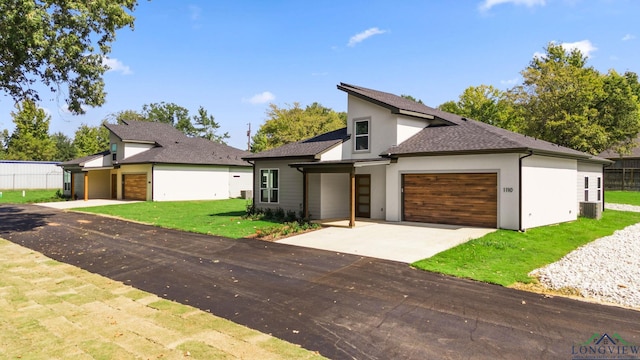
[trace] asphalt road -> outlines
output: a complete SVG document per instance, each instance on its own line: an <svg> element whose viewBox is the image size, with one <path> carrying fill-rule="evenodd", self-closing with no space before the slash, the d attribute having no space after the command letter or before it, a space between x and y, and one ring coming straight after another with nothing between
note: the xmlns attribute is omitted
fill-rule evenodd
<svg viewBox="0 0 640 360"><path fill-rule="evenodd" d="M640 344L640 312L557 297L549 298L536 294L411 269L406 264L246 239L236 240L174 231L98 216L68 212L31 205L1 205L0 210L0 237L42 253L56 260L71 264L172 300L187 304L313 350L333 359L442 359L446 358L537 359L551 358L570 359L577 355L575 345L586 342L596 333L619 334L627 343Z"/></svg>

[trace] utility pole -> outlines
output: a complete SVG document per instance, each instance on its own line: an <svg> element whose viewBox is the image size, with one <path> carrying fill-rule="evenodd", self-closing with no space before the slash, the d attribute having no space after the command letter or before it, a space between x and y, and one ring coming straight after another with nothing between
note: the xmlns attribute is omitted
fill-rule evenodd
<svg viewBox="0 0 640 360"><path fill-rule="evenodd" d="M249 151L251 150L250 146L251 138L251 123L248 123L247 140L247 151Z"/></svg>

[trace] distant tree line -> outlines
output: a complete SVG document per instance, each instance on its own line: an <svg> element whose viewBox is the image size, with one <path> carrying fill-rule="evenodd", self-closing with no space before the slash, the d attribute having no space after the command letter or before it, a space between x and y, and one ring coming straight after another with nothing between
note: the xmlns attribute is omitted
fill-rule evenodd
<svg viewBox="0 0 640 360"><path fill-rule="evenodd" d="M76 131L72 139L60 131L49 135L49 129L51 118L45 111L30 100L25 100L16 106L16 110L10 114L16 127L11 134L6 128L0 132L0 159L13 160L56 161L65 161L101 152L109 148L109 131L103 126L90 126L82 123ZM102 122L122 123L127 120L150 121L167 123L184 132L187 136L205 138L212 141L223 143L229 138L229 133L217 134L220 126L204 107L199 107L197 114L190 116L188 109L172 103L159 102L144 105L141 111L125 110L111 115Z"/></svg>

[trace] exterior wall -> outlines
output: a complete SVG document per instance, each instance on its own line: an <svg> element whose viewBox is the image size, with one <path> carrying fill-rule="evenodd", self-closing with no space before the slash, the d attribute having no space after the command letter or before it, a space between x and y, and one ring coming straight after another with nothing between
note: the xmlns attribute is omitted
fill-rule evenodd
<svg viewBox="0 0 640 360"><path fill-rule="evenodd" d="M61 167L57 166L60 163L54 162L18 161L0 161L0 189L22 190L25 189L63 189L63 171Z"/></svg>
<svg viewBox="0 0 640 360"><path fill-rule="evenodd" d="M84 173L74 173L70 175L75 178L74 179L74 189L72 189L72 193L70 194L72 198L73 199L77 198L78 199L82 199L84 196Z"/></svg>
<svg viewBox="0 0 640 360"><path fill-rule="evenodd" d="M228 199L229 195L229 174L228 167L193 166L187 165L155 165L153 168L153 201L160 201L204 200Z"/></svg>
<svg viewBox="0 0 640 360"><path fill-rule="evenodd" d="M250 167L229 167L229 198L235 198L241 196L241 191L246 190L252 190L253 182L253 169Z"/></svg>
<svg viewBox="0 0 640 360"><path fill-rule="evenodd" d="M604 210L604 180L602 164L589 163L583 162L578 162L577 169L577 187L576 185L578 203L586 201L585 198L585 177L589 178L588 188L589 194L588 202L601 202L601 209ZM597 186L599 182L600 187Z"/></svg>
<svg viewBox="0 0 640 360"><path fill-rule="evenodd" d="M111 167L112 163L110 155L107 155L100 158L95 159L87 162L84 165L85 168L92 168Z"/></svg>
<svg viewBox="0 0 640 360"><path fill-rule="evenodd" d="M572 159L566 159L538 156L524 158L522 164L522 225L523 229L570 221L577 219L578 211L578 205L576 188L577 166L577 161Z"/></svg>
<svg viewBox="0 0 640 360"><path fill-rule="evenodd" d="M110 178L111 170L94 170L88 172L89 191L88 196L89 199L106 199L110 198ZM79 173L74 173L70 176L74 176L74 187L73 192L68 194L73 197L71 198L84 199L84 172Z"/></svg>
<svg viewBox="0 0 640 360"><path fill-rule="evenodd" d="M325 173L321 175L321 190L320 194L321 198L321 204L320 219L344 218L349 216L349 191L350 185L349 174L345 173Z"/></svg>
<svg viewBox="0 0 640 360"><path fill-rule="evenodd" d="M283 160L256 160L254 165L256 170L254 180L254 203L257 208L270 208L274 209L281 208L287 211L294 211L298 214L303 209L303 174L296 169L288 166L288 164L299 160L297 159L285 159ZM260 201L260 169L279 169L279 198L277 203L264 203Z"/></svg>
<svg viewBox="0 0 640 360"><path fill-rule="evenodd" d="M147 201L153 201L152 184L152 164L138 164L136 165L122 165L121 168L116 170L118 184L117 189L117 199L122 199L122 188L123 184L122 177L123 174L140 174L144 173L147 174Z"/></svg>
<svg viewBox="0 0 640 360"><path fill-rule="evenodd" d="M336 145L336 146L322 154L321 153L320 160L323 161L341 160L342 154L343 148L342 150L341 144Z"/></svg>
<svg viewBox="0 0 640 360"><path fill-rule="evenodd" d="M321 174L317 173L308 174L308 188L309 186L308 194L309 198L308 202L309 212L309 217L312 219L316 219L321 218Z"/></svg>
<svg viewBox="0 0 640 360"><path fill-rule="evenodd" d="M127 158L138 154L148 150L154 147L154 144L127 143L123 143L123 150L119 146L117 152L117 156L118 160L121 160L120 156L123 156L123 158Z"/></svg>
<svg viewBox="0 0 640 360"><path fill-rule="evenodd" d="M390 146L395 144L397 134L396 119L388 109L378 106L349 95L348 98L348 108L347 133L351 135L351 139L343 143L342 159L366 159L377 158L381 152L388 150ZM363 119L369 119L369 145L370 143L369 151L363 152L354 152L354 120L360 120Z"/></svg>
<svg viewBox="0 0 640 360"><path fill-rule="evenodd" d="M358 168L356 170L356 174L371 174L371 196L370 215L371 219L377 219L381 220L385 219L386 197L385 195L386 191L386 177L387 165L379 165L377 166L370 166ZM348 191L346 197L349 194Z"/></svg>
<svg viewBox="0 0 640 360"><path fill-rule="evenodd" d="M446 172L450 173L495 172L498 177L498 227L501 228L517 230L519 226L518 211L519 196L518 165L519 154L496 154L486 155L464 155L420 157L405 157L398 159L397 163L393 163L387 166L386 177L386 221L400 221L402 208L401 180L402 174L413 173L429 173Z"/></svg>
<svg viewBox="0 0 640 360"><path fill-rule="evenodd" d="M403 142L419 132L420 131L425 128L427 124L424 120L408 118L398 117L397 120L397 135L396 144L391 145L397 145Z"/></svg>

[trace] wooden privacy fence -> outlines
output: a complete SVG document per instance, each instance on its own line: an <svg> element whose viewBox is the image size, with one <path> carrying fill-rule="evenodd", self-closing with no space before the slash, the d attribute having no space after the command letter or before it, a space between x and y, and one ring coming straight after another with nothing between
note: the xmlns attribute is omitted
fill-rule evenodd
<svg viewBox="0 0 640 360"><path fill-rule="evenodd" d="M605 168L604 175L604 182L605 190L640 191L640 168Z"/></svg>

